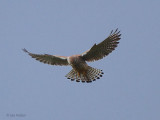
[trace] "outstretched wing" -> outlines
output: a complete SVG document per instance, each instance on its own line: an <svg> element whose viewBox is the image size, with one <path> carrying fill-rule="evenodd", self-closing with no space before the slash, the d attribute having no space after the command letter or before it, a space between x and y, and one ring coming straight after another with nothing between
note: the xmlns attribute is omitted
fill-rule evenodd
<svg viewBox="0 0 160 120"><path fill-rule="evenodd" d="M113 29L111 32L108 38L107 38L103 41L100 43L96 45L96 44L93 45L91 49L83 53L82 54L82 58L87 61L89 62L101 59L106 56L114 50L117 46L119 42L117 41L121 39L120 36L121 36L120 31L119 32L117 28L113 33Z"/></svg>
<svg viewBox="0 0 160 120"><path fill-rule="evenodd" d="M27 53L33 58L34 58L39 61L47 64L56 65L62 65L60 66L65 65L69 65L67 59L67 57L63 56L50 55L46 54L40 55L42 54L34 54L29 52L25 49L22 50Z"/></svg>

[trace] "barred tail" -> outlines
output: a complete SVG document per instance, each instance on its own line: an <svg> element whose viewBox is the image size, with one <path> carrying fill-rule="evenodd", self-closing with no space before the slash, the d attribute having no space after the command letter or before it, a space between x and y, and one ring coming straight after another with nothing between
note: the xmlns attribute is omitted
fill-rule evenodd
<svg viewBox="0 0 160 120"><path fill-rule="evenodd" d="M84 83L85 82L89 83L90 82L95 81L97 79L101 79L99 78L103 76L101 75L105 73L102 72L102 70L90 67L89 65L88 68L88 69L86 73L84 74L82 74L78 75L78 72L73 69L64 77L67 77L68 79L72 79L70 80L72 81L76 80L76 82L80 82L80 81Z"/></svg>

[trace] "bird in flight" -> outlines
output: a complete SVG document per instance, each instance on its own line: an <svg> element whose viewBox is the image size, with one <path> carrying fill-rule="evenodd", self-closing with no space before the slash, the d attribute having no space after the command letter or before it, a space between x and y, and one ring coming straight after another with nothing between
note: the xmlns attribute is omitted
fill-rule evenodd
<svg viewBox="0 0 160 120"><path fill-rule="evenodd" d="M106 56L114 50L117 46L119 42L117 42L121 39L120 36L121 36L120 31L119 32L117 28L113 33L113 29L110 34L105 40L98 44L94 44L90 49L85 52L81 54L69 56L61 56L45 54L34 54L29 52L25 49L22 50L27 53L33 58L34 58L39 61L47 64L64 66L68 66L68 65L72 66L72 70L64 77L66 77L72 81L80 82L80 81L84 83L84 82L89 83L96 80L96 79L100 79L100 77L104 74L102 70L94 68L88 65L86 62L91 62L99 60Z"/></svg>

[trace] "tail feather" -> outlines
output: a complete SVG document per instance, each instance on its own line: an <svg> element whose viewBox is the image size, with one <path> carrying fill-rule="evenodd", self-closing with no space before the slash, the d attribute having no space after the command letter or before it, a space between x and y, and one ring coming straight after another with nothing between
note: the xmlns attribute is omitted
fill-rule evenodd
<svg viewBox="0 0 160 120"><path fill-rule="evenodd" d="M80 76L78 76L77 70L76 72L73 68L65 77L69 78L67 79L71 79L71 81L77 80L76 81L76 82L80 82L80 81L84 83L85 82L89 83L90 82L95 81L97 79L101 79L99 78L103 76L101 75L105 73L102 72L102 70L90 67L89 65L88 68L88 69L85 75L84 74L80 74Z"/></svg>

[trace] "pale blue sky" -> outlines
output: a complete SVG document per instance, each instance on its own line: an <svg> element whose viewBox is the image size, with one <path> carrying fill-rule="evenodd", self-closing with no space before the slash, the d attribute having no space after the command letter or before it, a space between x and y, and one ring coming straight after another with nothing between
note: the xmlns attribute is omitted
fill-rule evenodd
<svg viewBox="0 0 160 120"><path fill-rule="evenodd" d="M156 120L160 119L160 38L160 0L136 0L132 1L124 0L1 0L0 3L0 86L0 120L22 119L29 120ZM43 53L66 56L81 53L88 49L95 43L99 43L107 37L112 29L114 30L118 27L122 34L119 47L108 56L102 60L92 63L88 63L93 67L103 69L104 75L101 79L89 84L72 82L64 77L71 69L71 67L66 67L54 66L43 64L33 59L20 49L27 48L30 52L43 54ZM13 116L17 114L25 116Z"/></svg>

